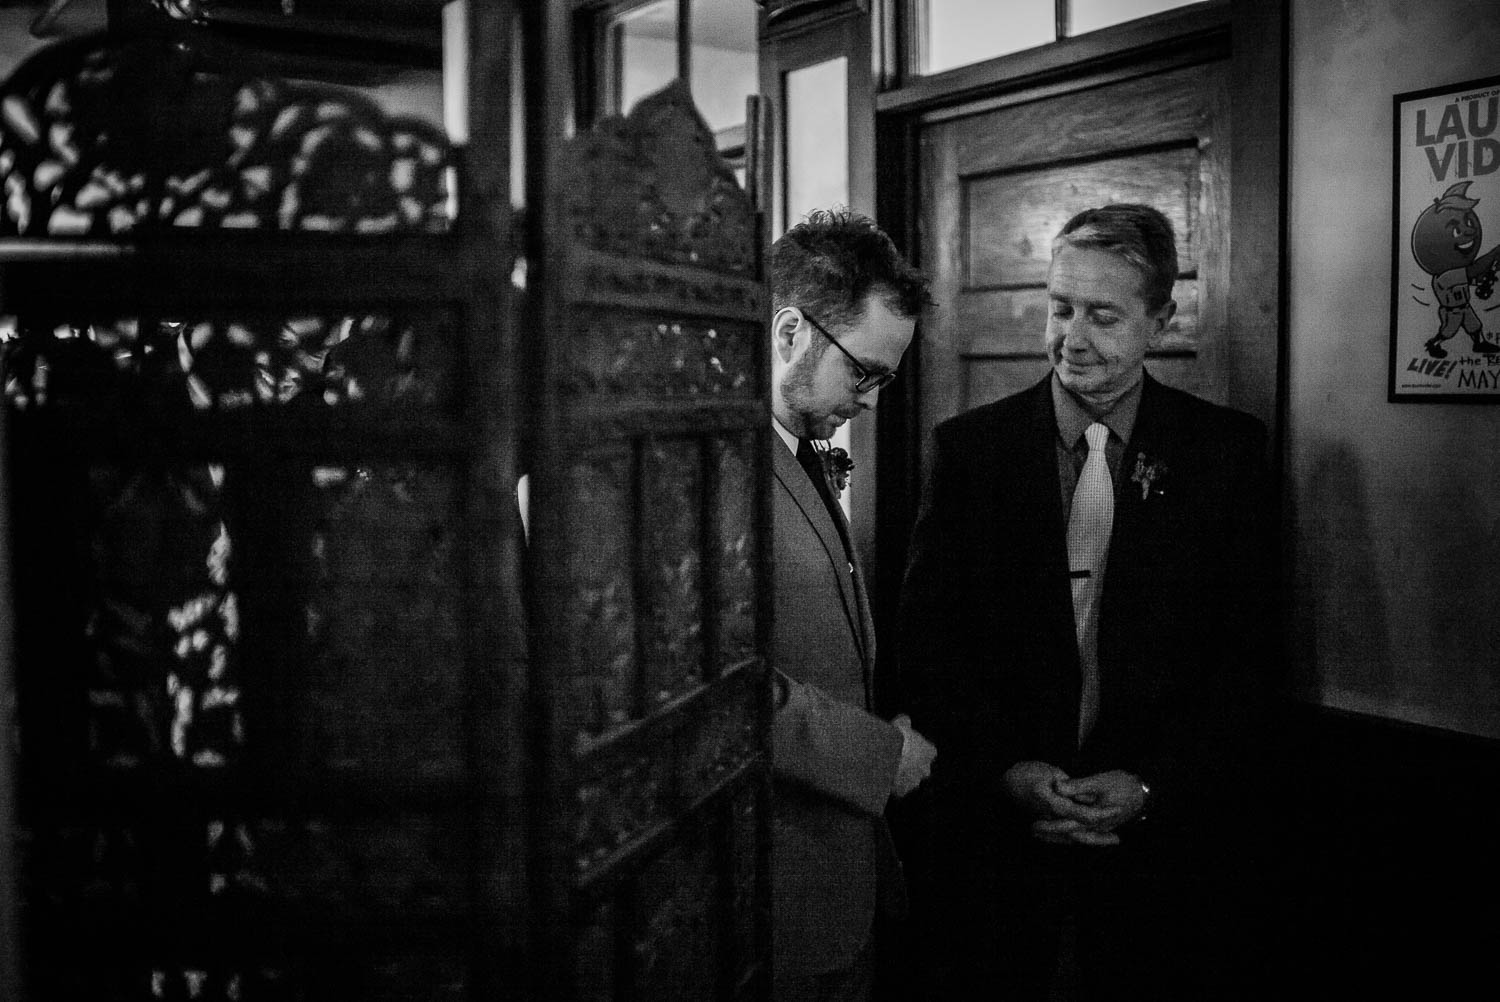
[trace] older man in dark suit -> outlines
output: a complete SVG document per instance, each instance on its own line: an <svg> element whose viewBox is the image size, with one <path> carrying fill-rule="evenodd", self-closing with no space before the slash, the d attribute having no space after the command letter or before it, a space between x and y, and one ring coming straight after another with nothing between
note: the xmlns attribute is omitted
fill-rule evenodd
<svg viewBox="0 0 1500 1002"><path fill-rule="evenodd" d="M878 898L898 893L901 878L883 815L889 797L904 795L925 780L936 749L902 717L889 722L873 714L872 687L875 636L861 570L837 496L848 470L828 441L840 425L874 407L879 390L893 377L913 334L915 317L927 299L926 280L903 260L890 241L870 220L845 212L816 212L777 241L773 249L773 492L775 583L773 656L778 675L773 737L775 795L773 861L775 999L866 1000L872 991L874 927Z"/></svg>
<svg viewBox="0 0 1500 1002"><path fill-rule="evenodd" d="M1060 998L1223 998L1243 988L1242 971L1221 967L1228 946L1243 946L1242 876L1257 806L1251 748L1271 621L1266 434L1260 421L1160 384L1143 369L1146 349L1172 319L1177 260L1171 225L1145 205L1110 205L1075 215L1054 242L1045 343L1053 371L1032 388L939 425L902 599L902 673L915 722L945 750L934 774L919 910L932 925L945 997Z"/></svg>

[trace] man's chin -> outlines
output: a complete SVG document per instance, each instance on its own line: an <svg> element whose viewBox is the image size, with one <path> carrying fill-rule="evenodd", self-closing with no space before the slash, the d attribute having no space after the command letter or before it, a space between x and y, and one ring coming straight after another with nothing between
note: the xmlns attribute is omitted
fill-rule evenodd
<svg viewBox="0 0 1500 1002"><path fill-rule="evenodd" d="M1066 361L1059 360L1054 362L1052 368L1062 382L1069 383L1077 383L1086 382L1094 371L1093 367L1074 364Z"/></svg>
<svg viewBox="0 0 1500 1002"><path fill-rule="evenodd" d="M1054 366L1054 371L1063 387L1077 395L1085 395L1098 392L1101 388L1102 380L1098 377L1098 373L1089 370L1072 367L1065 364Z"/></svg>
<svg viewBox="0 0 1500 1002"><path fill-rule="evenodd" d="M846 419L836 414L819 417L804 415L805 437L809 439L824 440L832 438Z"/></svg>

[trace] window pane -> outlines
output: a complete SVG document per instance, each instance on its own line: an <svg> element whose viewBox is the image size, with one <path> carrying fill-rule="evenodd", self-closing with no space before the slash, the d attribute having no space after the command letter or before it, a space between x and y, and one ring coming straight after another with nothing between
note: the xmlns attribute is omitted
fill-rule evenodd
<svg viewBox="0 0 1500 1002"><path fill-rule="evenodd" d="M615 22L616 56L619 75L619 111L628 112L640 98L655 92L677 77L677 0L659 0L624 14Z"/></svg>
<svg viewBox="0 0 1500 1002"><path fill-rule="evenodd" d="M690 20L693 42L691 57L692 90L695 103L711 129L718 133L744 124L746 96L758 92L756 21L756 6L744 0L691 0ZM734 137L721 137L720 147L743 145L742 133L737 141L725 142Z"/></svg>
<svg viewBox="0 0 1500 1002"><path fill-rule="evenodd" d="M1055 41L1056 23L1054 0L926 0L927 43L923 53L921 73L936 73ZM1112 0L1098 0L1107 6Z"/></svg>
<svg viewBox="0 0 1500 1002"><path fill-rule="evenodd" d="M782 229L796 223L811 209L848 204L847 59L837 58L788 72L785 77L786 141L786 188Z"/></svg>
<svg viewBox="0 0 1500 1002"><path fill-rule="evenodd" d="M848 164L847 58L841 57L786 73L785 82L786 136L786 189L782 230L800 221L810 210L849 205ZM849 450L851 445L848 424L838 428L831 444ZM844 491L840 501L847 518L851 511L851 497L858 484L851 484L851 489Z"/></svg>
<svg viewBox="0 0 1500 1002"><path fill-rule="evenodd" d="M1189 5L1197 0L1069 0L1068 33L1070 37L1168 10Z"/></svg>

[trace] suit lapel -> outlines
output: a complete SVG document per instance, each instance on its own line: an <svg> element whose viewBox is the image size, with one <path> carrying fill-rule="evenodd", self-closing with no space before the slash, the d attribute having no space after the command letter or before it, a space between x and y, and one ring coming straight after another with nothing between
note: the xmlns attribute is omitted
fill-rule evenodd
<svg viewBox="0 0 1500 1002"><path fill-rule="evenodd" d="M1014 503L1022 506L1020 510L1038 513L1029 524L1035 527L1035 538L1029 542L1035 549L1035 563L1039 576L1038 586L1049 593L1041 606L1047 610L1049 633L1056 638L1056 643L1076 656L1066 537L1067 514L1062 507L1056 444L1058 432L1052 401L1049 375L1033 391L1028 429L1023 439L1022 464L1015 477L1008 480L1006 487L1019 495Z"/></svg>
<svg viewBox="0 0 1500 1002"><path fill-rule="evenodd" d="M974 455L963 457L991 482L992 498L971 516L983 521L975 540L992 540L995 548L992 572L1010 582L996 591L1035 609L1033 648L1040 654L1013 668L1043 709L1038 740L1062 759L1070 755L1076 743L1080 682L1067 562L1066 517L1062 509L1056 447L1057 429L1052 405L1049 375L1026 392L1015 420L992 426L989 433L970 442ZM979 607L973 613L984 618L995 614Z"/></svg>
<svg viewBox="0 0 1500 1002"><path fill-rule="evenodd" d="M1134 474L1140 457L1166 471L1180 462L1182 418L1159 383L1146 374L1137 417L1116 478L1115 513L1104 593L1101 599L1099 644L1103 685L1131 690L1137 681L1130 675L1139 668L1127 651L1129 632L1140 628L1141 611L1133 606L1137 598L1146 591L1141 585L1141 576L1152 574L1152 550L1174 545L1161 521L1171 501L1155 495L1142 497L1142 485Z"/></svg>
<svg viewBox="0 0 1500 1002"><path fill-rule="evenodd" d="M864 660L864 682L867 705L873 707L875 703L873 672L874 665L875 635L872 612L864 585L863 569L857 554L851 544L849 548L850 561L854 568L851 578L859 615L859 640Z"/></svg>
<svg viewBox="0 0 1500 1002"><path fill-rule="evenodd" d="M848 569L851 561L829 512L817 490L797 460L777 437L773 443L773 472L781 488L787 491L818 538L834 571L845 613L863 660L869 662L868 646L864 626L867 607L857 592ZM869 683L867 670L866 687L868 691Z"/></svg>
<svg viewBox="0 0 1500 1002"><path fill-rule="evenodd" d="M1068 619L1071 624L1071 590L1068 586L1068 561L1066 537L1067 515L1062 509L1056 442L1058 436L1057 422L1052 403L1049 376L1034 388L1029 432L1026 437L1025 468L1010 489L1022 489L1025 493L1021 500L1028 509L1042 513L1038 543L1043 549L1040 555L1041 564L1048 574L1048 580L1060 579L1068 599L1069 610Z"/></svg>
<svg viewBox="0 0 1500 1002"><path fill-rule="evenodd" d="M1131 438L1122 454L1115 489L1115 518L1106 583L1116 568L1116 556L1120 558L1126 573L1137 566L1141 546L1150 544L1156 535L1152 517L1154 511L1163 507L1160 500L1142 496L1142 484L1135 476L1136 464L1142 458L1166 471L1179 460L1172 453L1180 437L1170 400L1164 396L1158 383L1148 375L1144 377L1142 396Z"/></svg>

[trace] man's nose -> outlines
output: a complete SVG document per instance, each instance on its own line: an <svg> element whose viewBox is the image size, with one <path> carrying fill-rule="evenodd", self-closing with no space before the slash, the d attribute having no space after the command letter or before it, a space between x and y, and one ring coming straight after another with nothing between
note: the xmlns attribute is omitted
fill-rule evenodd
<svg viewBox="0 0 1500 1002"><path fill-rule="evenodd" d="M1065 350L1074 351L1086 350L1090 345L1088 338L1086 325L1074 319L1066 322L1062 343Z"/></svg>
<svg viewBox="0 0 1500 1002"><path fill-rule="evenodd" d="M877 404L877 400L880 388L873 388L865 392L857 394L855 400L857 405L867 410L873 410Z"/></svg>

